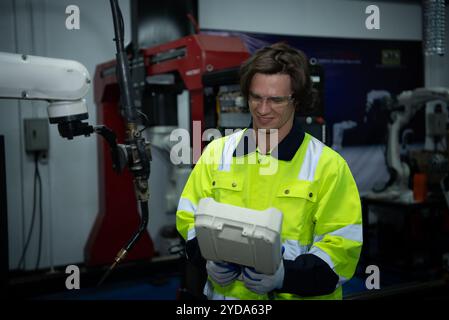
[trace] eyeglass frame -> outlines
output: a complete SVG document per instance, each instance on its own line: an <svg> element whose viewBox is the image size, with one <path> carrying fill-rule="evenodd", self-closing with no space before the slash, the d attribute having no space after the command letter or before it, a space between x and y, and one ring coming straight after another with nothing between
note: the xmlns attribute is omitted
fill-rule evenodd
<svg viewBox="0 0 449 320"><path fill-rule="evenodd" d="M278 107L282 107L295 99L291 96L293 96L292 94L285 96L260 96L256 94L255 94L250 91L249 93L248 100L248 104L261 105L265 100L268 105ZM281 99L284 101L280 102L277 102L272 99ZM255 99L260 99L257 101L253 100Z"/></svg>

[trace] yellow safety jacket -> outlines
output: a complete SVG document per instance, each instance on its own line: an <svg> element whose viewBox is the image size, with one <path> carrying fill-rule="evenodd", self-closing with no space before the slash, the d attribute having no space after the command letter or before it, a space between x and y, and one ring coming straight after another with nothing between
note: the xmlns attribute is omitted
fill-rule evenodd
<svg viewBox="0 0 449 320"><path fill-rule="evenodd" d="M334 292L328 295L312 297L303 297L294 294L274 292L275 299L342 299L341 285L353 276L360 255L362 244L362 224L360 199L356 185L346 162L341 156L315 138L304 132L295 125L287 136L271 154L262 155L254 144L248 143L247 129L213 141L207 146L187 181L179 202L176 219L177 229L186 241L195 238L194 222L196 209L201 198L211 197L219 202L259 210L275 207L283 212L283 222L281 236L284 248L283 260L293 260L304 253L313 254L325 261L338 276L339 281ZM205 295L213 299L268 299L274 296L257 294L247 289L242 281L237 280L224 288L208 279L204 291Z"/></svg>

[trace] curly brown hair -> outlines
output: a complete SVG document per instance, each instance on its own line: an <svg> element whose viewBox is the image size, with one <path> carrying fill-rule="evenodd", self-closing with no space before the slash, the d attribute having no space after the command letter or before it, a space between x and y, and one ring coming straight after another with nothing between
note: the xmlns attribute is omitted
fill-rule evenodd
<svg viewBox="0 0 449 320"><path fill-rule="evenodd" d="M240 72L240 85L243 96L247 101L249 93L249 90L253 76L257 73L266 74L286 74L290 76L291 80L291 86L293 91L292 96L293 97L296 111L300 109L303 111L308 110L313 107L314 96L314 92L310 75L308 58L305 53L290 46L285 43L280 42L261 48L253 55L241 65Z"/></svg>

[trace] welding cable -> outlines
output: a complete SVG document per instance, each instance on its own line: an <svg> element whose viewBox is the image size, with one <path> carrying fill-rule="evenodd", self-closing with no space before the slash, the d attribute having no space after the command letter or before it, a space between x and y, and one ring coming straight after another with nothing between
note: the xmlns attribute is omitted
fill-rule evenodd
<svg viewBox="0 0 449 320"><path fill-rule="evenodd" d="M115 258L115 260L101 279L98 286L102 284L112 271L125 257L139 239L145 230L148 224L148 187L149 169L146 173L145 166L145 161L152 158L147 159L147 156L143 157L139 153L145 154L146 150L144 144L139 143L140 132L136 135L137 126L136 122L141 114L134 104L132 96L133 91L130 77L129 64L124 47L124 22L122 13L117 0L110 0L112 15L113 19L116 49L116 75L120 90L120 97L122 108L122 115L129 130L127 132L128 140L132 145L129 146L130 151L134 146L140 156L136 156L132 151L128 154L130 161L134 167L135 163L140 161L144 162L143 168L139 169L133 168L135 171L131 170L135 178L134 183L136 187L136 195L140 205L141 217L141 221L138 229L127 243L119 252Z"/></svg>
<svg viewBox="0 0 449 320"><path fill-rule="evenodd" d="M135 243L139 240L143 233L146 229L148 224L149 218L148 201L140 201L141 215L141 222L138 229L127 243L119 252L115 258L114 262L109 268L97 285L97 286L101 286L113 270L126 256L129 251L134 247Z"/></svg>

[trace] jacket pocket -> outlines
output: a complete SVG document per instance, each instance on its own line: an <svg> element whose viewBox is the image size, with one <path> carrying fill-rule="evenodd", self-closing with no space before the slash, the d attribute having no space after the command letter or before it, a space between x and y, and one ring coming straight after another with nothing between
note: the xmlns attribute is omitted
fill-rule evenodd
<svg viewBox="0 0 449 320"><path fill-rule="evenodd" d="M314 182L299 180L295 180L280 184L276 194L276 202L275 207L279 208L283 213L283 221L282 234L285 239L299 240L302 244L307 244L311 242L313 238L313 232L314 226L313 217L313 213L317 204L318 194L318 184L315 180Z"/></svg>
<svg viewBox="0 0 449 320"><path fill-rule="evenodd" d="M242 178L231 174L227 172L219 172L214 174L211 187L213 196L215 200L222 203L226 203L236 205L242 205L242 200L243 180Z"/></svg>
<svg viewBox="0 0 449 320"><path fill-rule="evenodd" d="M306 200L315 203L317 200L317 196L318 186L316 182L305 181L301 180L293 181L286 183L282 183L278 189L277 193L277 197L284 198L289 198Z"/></svg>

